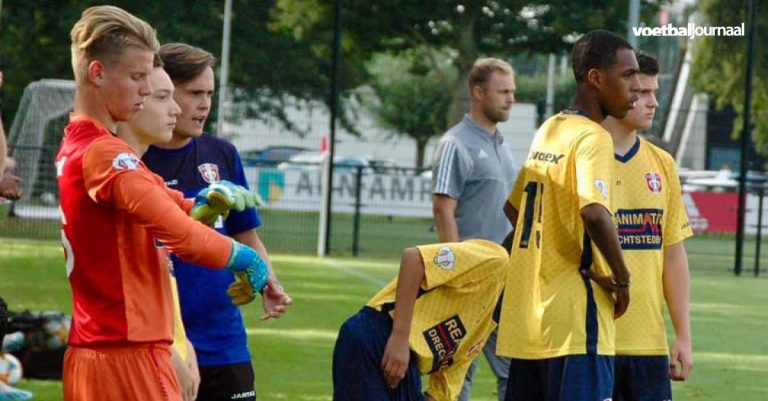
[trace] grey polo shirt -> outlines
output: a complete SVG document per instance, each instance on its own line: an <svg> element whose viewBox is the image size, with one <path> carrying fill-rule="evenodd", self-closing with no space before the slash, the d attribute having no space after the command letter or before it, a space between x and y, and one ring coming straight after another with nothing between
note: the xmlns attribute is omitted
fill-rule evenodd
<svg viewBox="0 0 768 401"><path fill-rule="evenodd" d="M512 228L503 212L503 208L517 176L518 170L501 134L497 130L493 132L485 131L466 114L462 121L445 133L439 141L433 165L432 193L446 195L457 200L456 219L460 240L475 238L487 239L500 244Z"/></svg>

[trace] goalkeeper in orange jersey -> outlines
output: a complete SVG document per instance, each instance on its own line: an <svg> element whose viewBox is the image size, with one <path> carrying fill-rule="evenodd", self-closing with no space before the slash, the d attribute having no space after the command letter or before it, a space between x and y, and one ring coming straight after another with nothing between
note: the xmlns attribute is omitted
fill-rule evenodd
<svg viewBox="0 0 768 401"><path fill-rule="evenodd" d="M263 259L252 249L219 234L188 216L190 212L205 220L208 213L226 213L220 206L231 207L249 196L235 187L211 188L196 201L185 200L181 193L166 189L162 179L153 174L140 162L136 150L114 135L118 122L130 120L144 105L146 97L154 94L150 78L153 66L153 56L158 47L154 31L150 25L117 7L100 6L87 9L71 31L72 61L76 84L75 106L56 159L57 175L61 199L62 241L65 252L65 265L73 296L73 318L63 372L64 400L182 400L171 362L170 346L173 336L172 296L164 247L185 259L213 267L246 273L250 285L260 291L265 286L269 271Z"/></svg>
<svg viewBox="0 0 768 401"><path fill-rule="evenodd" d="M462 242L426 245L408 248L402 254L399 275L374 296L361 311L347 320L341 327L334 350L333 365L334 401L371 401L418 400L453 401L458 397L468 368L495 327L498 316L494 312L503 289L509 256L506 250L493 242L473 239ZM429 381L422 395L421 374L429 374Z"/></svg>

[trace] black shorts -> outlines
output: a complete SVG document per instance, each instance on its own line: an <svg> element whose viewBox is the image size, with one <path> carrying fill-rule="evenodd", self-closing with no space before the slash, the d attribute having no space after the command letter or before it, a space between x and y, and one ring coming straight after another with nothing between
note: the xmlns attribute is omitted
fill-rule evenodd
<svg viewBox="0 0 768 401"><path fill-rule="evenodd" d="M256 401L256 396L254 382L254 372L251 363L245 363L241 364L217 366L199 367L200 373L201 381L198 393L197 401Z"/></svg>
<svg viewBox="0 0 768 401"><path fill-rule="evenodd" d="M665 356L615 356L615 380L613 394L613 401L672 401L671 383L669 377L669 358Z"/></svg>

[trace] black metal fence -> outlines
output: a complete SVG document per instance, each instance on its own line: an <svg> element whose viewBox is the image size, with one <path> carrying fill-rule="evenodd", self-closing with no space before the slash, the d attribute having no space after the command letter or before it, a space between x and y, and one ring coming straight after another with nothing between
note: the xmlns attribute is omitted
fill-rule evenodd
<svg viewBox="0 0 768 401"><path fill-rule="evenodd" d="M435 242L437 238L433 228L431 213L431 170L387 166L381 167L362 164L336 163L333 182L330 248L332 254L371 257L396 256L406 246ZM266 203L259 209L264 224L258 229L261 238L272 252L311 254L317 251L319 213L322 193L320 164L291 162L281 164L251 165L244 168L251 189L259 194ZM54 161L57 148L51 144L38 147L14 147L13 153L18 165L17 174L22 177L24 196L18 201L0 206L0 237L56 239L59 235L58 191Z"/></svg>

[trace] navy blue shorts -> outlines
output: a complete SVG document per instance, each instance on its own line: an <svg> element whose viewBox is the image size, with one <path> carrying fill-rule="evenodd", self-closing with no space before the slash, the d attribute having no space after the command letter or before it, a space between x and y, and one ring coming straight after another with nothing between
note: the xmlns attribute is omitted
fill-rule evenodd
<svg viewBox="0 0 768 401"><path fill-rule="evenodd" d="M360 312L350 318L342 325L334 348L332 369L334 390L333 401L424 401L421 389L421 378L412 353L409 367L403 379L395 389L390 389L386 384L383 372L380 367L386 345L392 330L392 319L386 314L365 306Z"/></svg>
<svg viewBox="0 0 768 401"><path fill-rule="evenodd" d="M196 401L227 401L231 400L246 401L256 401L256 395L254 385L254 371L251 362L239 364L216 366L199 367L201 380Z"/></svg>
<svg viewBox="0 0 768 401"><path fill-rule="evenodd" d="M511 359L508 382L505 401L603 401L610 400L612 396L614 361L614 356L588 355L571 355L560 357L538 360Z"/></svg>
<svg viewBox="0 0 768 401"><path fill-rule="evenodd" d="M668 401L672 400L671 383L669 377L669 360L667 356L615 356L615 382L613 396L613 401Z"/></svg>

